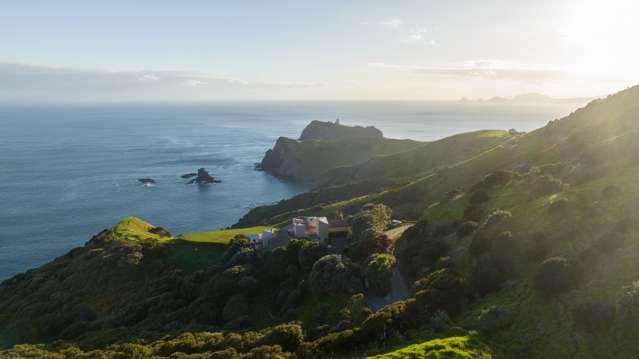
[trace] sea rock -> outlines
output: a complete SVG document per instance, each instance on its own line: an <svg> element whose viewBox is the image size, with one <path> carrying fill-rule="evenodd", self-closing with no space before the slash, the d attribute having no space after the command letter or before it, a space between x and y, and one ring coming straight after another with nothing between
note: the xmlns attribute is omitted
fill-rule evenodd
<svg viewBox="0 0 639 359"><path fill-rule="evenodd" d="M197 173L189 173L181 175L181 178L187 179L189 178L196 177L197 175Z"/></svg>
<svg viewBox="0 0 639 359"><path fill-rule="evenodd" d="M150 178L142 178L138 179L139 182L145 185L154 184L156 184L156 181Z"/></svg>
<svg viewBox="0 0 639 359"><path fill-rule="evenodd" d="M199 168L195 178L188 182L188 184L194 184L192 183L202 184L219 183L222 181L216 179L210 175L207 170L203 168Z"/></svg>

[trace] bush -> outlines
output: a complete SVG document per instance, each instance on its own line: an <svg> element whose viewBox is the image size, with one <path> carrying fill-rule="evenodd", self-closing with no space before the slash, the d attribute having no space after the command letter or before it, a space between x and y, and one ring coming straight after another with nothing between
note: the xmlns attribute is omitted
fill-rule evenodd
<svg viewBox="0 0 639 359"><path fill-rule="evenodd" d="M298 255L298 259L300 267L304 270L307 271L311 270L314 263L320 258L324 256L329 252L325 244L319 241L304 241L304 243L300 249Z"/></svg>
<svg viewBox="0 0 639 359"><path fill-rule="evenodd" d="M365 273L368 288L375 296L385 296L391 291L392 283L393 268L394 268L396 261L395 257L389 254L376 254L371 257L366 266Z"/></svg>
<svg viewBox="0 0 639 359"><path fill-rule="evenodd" d="M577 305L573 310L573 318L577 327L582 330L589 333L600 333L609 329L615 318L615 308L610 305L598 303L586 303Z"/></svg>
<svg viewBox="0 0 639 359"><path fill-rule="evenodd" d="M624 319L627 323L636 323L639 318L639 281L634 281L631 285L623 287L618 302L619 313L619 317Z"/></svg>
<svg viewBox="0 0 639 359"><path fill-rule="evenodd" d="M385 233L372 230L369 229L356 241L349 246L349 252L352 258L357 261L369 258L371 255L381 253L388 253L394 242Z"/></svg>
<svg viewBox="0 0 639 359"><path fill-rule="evenodd" d="M527 246L525 250L525 254L526 258L530 261L536 262L542 260L543 258L547 258L553 243L552 239L545 234L541 232L536 232L531 235L527 242Z"/></svg>
<svg viewBox="0 0 639 359"><path fill-rule="evenodd" d="M341 255L327 255L316 261L312 268L309 278L309 284L312 291L317 294L333 293L337 294L342 293L356 293L362 291L362 284L355 266L348 258Z"/></svg>
<svg viewBox="0 0 639 359"><path fill-rule="evenodd" d="M511 212L504 210L497 210L492 212L485 222L483 227L487 229L491 229L497 226L501 228L507 228L510 224L512 216Z"/></svg>
<svg viewBox="0 0 639 359"><path fill-rule="evenodd" d="M488 201L489 200L489 196L485 190L479 190L474 191L469 199L469 203L472 205L477 206L482 204Z"/></svg>
<svg viewBox="0 0 639 359"><path fill-rule="evenodd" d="M566 291L573 287L575 279L575 275L573 266L566 258L560 257L551 257L542 262L534 278L534 282L537 289L544 294L548 296L554 296Z"/></svg>
<svg viewBox="0 0 639 359"><path fill-rule="evenodd" d="M407 229L400 238L395 242L395 255L400 263L402 263L401 269L408 280L414 280L418 274L430 269L440 257L448 255L448 246L446 242L440 238L434 238L431 232L429 221L423 220L418 222L412 227Z"/></svg>
<svg viewBox="0 0 639 359"><path fill-rule="evenodd" d="M264 336L259 343L262 345L280 345L285 351L294 352L303 341L304 340L303 329L299 323L290 323L288 324L282 324L267 329L263 332Z"/></svg>
<svg viewBox="0 0 639 359"><path fill-rule="evenodd" d="M549 204L548 209L549 214L554 215L558 215L566 211L569 207L570 202L566 199L564 198L560 198L555 200Z"/></svg>
<svg viewBox="0 0 639 359"><path fill-rule="evenodd" d="M354 240L359 240L367 230L380 231L384 231L390 223L392 212L390 208L382 204L366 204L360 212L351 218L350 222Z"/></svg>
<svg viewBox="0 0 639 359"><path fill-rule="evenodd" d="M249 312L249 305L247 299L242 295L236 295L229 298L223 309L222 313L222 317L225 322L228 322L237 318L247 315Z"/></svg>
<svg viewBox="0 0 639 359"><path fill-rule="evenodd" d="M471 274L471 279L474 291L482 296L495 292L501 289L501 285L506 277L505 273L497 269L497 268L493 263L492 258L488 257L482 257L474 264Z"/></svg>
<svg viewBox="0 0 639 359"><path fill-rule="evenodd" d="M459 271L449 268L444 268L431 273L426 277L415 282L414 286L416 291L415 296L418 306L423 313L431 313L437 310L445 310L452 314L459 313L465 304L468 287L465 277Z"/></svg>
<svg viewBox="0 0 639 359"><path fill-rule="evenodd" d="M456 233L456 236L461 239L475 232L478 227L479 226L477 222L473 221L466 221L461 224Z"/></svg>
<svg viewBox="0 0 639 359"><path fill-rule="evenodd" d="M533 188L530 194L530 198L535 198L548 195L559 192L563 189L563 184L561 180L550 175L541 175L533 184Z"/></svg>
<svg viewBox="0 0 639 359"><path fill-rule="evenodd" d="M473 221L477 222L481 221L482 218L484 214L484 210L478 205L470 205L465 208L463 215L463 220L466 221Z"/></svg>

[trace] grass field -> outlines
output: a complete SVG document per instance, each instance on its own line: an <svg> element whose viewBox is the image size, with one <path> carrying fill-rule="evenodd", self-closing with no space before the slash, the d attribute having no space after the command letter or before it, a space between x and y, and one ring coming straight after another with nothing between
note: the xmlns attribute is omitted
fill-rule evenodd
<svg viewBox="0 0 639 359"><path fill-rule="evenodd" d="M469 358L491 358L491 354L480 344L475 340L467 336L461 337L453 337L441 339L434 339L423 343L411 345L389 353L370 357L369 358L387 359L394 358L430 358L434 359L445 358L456 359Z"/></svg>
<svg viewBox="0 0 639 359"><path fill-rule="evenodd" d="M255 233L260 233L269 228L264 226L256 226L254 227L240 228L236 229L216 230L189 233L179 236L180 239L186 242L201 243L213 244L214 243L227 245L231 239L237 235L242 234L247 235Z"/></svg>

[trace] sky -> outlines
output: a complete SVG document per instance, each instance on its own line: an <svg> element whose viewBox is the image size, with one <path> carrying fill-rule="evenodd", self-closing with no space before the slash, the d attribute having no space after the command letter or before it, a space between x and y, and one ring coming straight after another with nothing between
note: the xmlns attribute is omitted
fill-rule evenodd
<svg viewBox="0 0 639 359"><path fill-rule="evenodd" d="M485 98L535 92L557 97L584 97L605 95L639 83L639 50L635 18L639 11L638 0L482 0L415 1L393 0L330 0L318 2L303 1L127 0L93 1L80 0L4 1L0 13L0 102L206 101L301 100L452 100L462 98Z"/></svg>

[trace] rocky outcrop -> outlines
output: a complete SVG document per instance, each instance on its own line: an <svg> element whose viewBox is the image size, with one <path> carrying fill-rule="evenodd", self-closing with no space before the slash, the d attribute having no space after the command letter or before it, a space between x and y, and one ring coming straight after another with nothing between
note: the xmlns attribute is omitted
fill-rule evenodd
<svg viewBox="0 0 639 359"><path fill-rule="evenodd" d="M188 184L192 184L194 183L201 184L220 183L221 181L216 179L209 174L207 170L203 168L199 168L197 174L195 178L188 182Z"/></svg>
<svg viewBox="0 0 639 359"><path fill-rule="evenodd" d="M422 143L410 140L398 140L384 138L381 131L373 127L351 127L333 123L313 121L303 130L300 140L283 137L278 138L274 147L266 152L261 162L255 167L280 178L300 182L314 182L323 174L336 167L357 164L367 160L374 156L397 153L411 149Z"/></svg>
<svg viewBox="0 0 639 359"><path fill-rule="evenodd" d="M339 122L331 122L313 121L305 127L300 137L300 141L315 140L325 140L332 141L350 138L372 138L383 139L383 132L372 126L365 127L357 126L347 126L339 124Z"/></svg>

